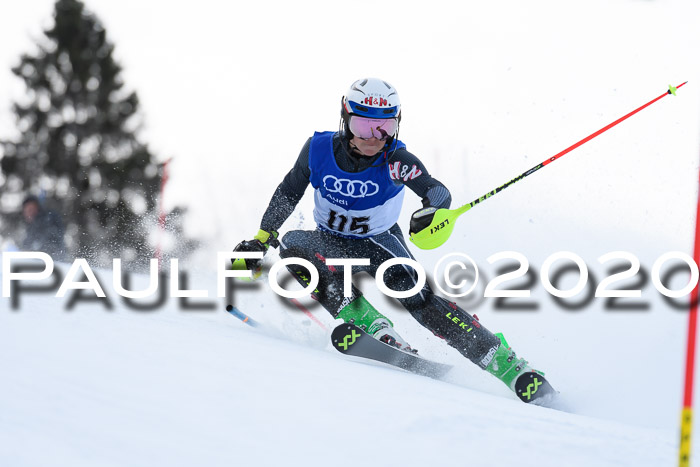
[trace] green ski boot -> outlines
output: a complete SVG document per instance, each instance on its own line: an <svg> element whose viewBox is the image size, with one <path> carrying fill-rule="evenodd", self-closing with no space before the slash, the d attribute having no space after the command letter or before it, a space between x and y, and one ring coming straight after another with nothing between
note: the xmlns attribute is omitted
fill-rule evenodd
<svg viewBox="0 0 700 467"><path fill-rule="evenodd" d="M500 333L494 334L500 339L501 344L496 351L491 362L487 365L486 370L504 383L523 401L527 403L541 399L545 396L556 394L556 392L544 377L544 373L531 368L525 359L517 357L508 344L504 336Z"/></svg>
<svg viewBox="0 0 700 467"><path fill-rule="evenodd" d="M407 351L413 351L410 346L393 328L393 323L369 303L364 296L359 296L342 308L337 317L364 330L368 334L382 342Z"/></svg>

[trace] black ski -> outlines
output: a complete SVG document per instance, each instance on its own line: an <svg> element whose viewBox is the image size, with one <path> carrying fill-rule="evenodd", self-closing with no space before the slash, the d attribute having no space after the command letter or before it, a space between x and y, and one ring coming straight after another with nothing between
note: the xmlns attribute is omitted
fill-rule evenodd
<svg viewBox="0 0 700 467"><path fill-rule="evenodd" d="M345 323L336 327L331 334L331 340L334 348L343 354L370 359L386 363L414 373L435 378L439 378L445 375L452 367L451 365L440 363L425 359L414 353L402 350L379 341L366 333L355 325Z"/></svg>

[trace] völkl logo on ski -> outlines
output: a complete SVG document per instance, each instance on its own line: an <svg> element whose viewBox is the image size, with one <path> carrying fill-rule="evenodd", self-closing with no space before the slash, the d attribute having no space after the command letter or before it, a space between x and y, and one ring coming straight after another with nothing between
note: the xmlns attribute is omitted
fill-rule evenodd
<svg viewBox="0 0 700 467"><path fill-rule="evenodd" d="M539 387L539 386L543 384L536 378L534 378L534 382L529 384L526 389L525 393L523 395L529 400L531 399L532 395L534 395L537 391Z"/></svg>
<svg viewBox="0 0 700 467"><path fill-rule="evenodd" d="M349 346L353 345L358 337L361 335L354 330L353 331L352 329L351 334L346 334L343 339L343 342L338 342L338 347L344 348L343 349L343 350L347 350ZM349 342L347 341L350 340Z"/></svg>

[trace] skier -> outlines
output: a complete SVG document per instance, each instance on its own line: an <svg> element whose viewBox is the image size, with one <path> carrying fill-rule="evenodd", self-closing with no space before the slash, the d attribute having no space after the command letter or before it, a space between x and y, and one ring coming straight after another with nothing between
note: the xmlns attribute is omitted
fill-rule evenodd
<svg viewBox="0 0 700 467"><path fill-rule="evenodd" d="M397 223L406 186L422 199L423 208L412 213L409 229L412 234L430 225L435 211L440 208L449 208L451 201L450 191L429 173L421 161L398 139L401 105L396 89L384 80L369 78L354 82L341 101L341 120L338 132L317 132L306 141L294 165L277 188L262 218L260 229L253 239L239 243L233 251L266 252L271 247L280 247L281 258L296 257L310 261L319 272L319 283L312 296L333 316L354 324L382 342L410 351L410 347L394 328L392 322L369 303L358 288L353 285L351 297L344 297L343 269L325 265L325 258L372 258L369 266L355 266L354 271L366 271L374 277L379 265L392 258L413 258L405 243L402 232ZM525 360L517 357L502 337L498 337L482 326L476 318L452 303L434 294L427 282L419 293L399 301L417 321L481 368L491 373L527 402L538 389L528 382L535 373ZM292 230L279 239L278 229L294 210L309 184L313 186L315 206L313 213L318 228L312 231ZM417 282L417 275L413 269L403 265L395 265L387 269L384 277L387 287L396 291L410 290ZM310 275L304 266L291 264L288 269L303 286L309 285ZM238 260L240 266L260 274L263 261L259 259ZM526 400L516 388L518 376L529 376L519 384L529 386Z"/></svg>

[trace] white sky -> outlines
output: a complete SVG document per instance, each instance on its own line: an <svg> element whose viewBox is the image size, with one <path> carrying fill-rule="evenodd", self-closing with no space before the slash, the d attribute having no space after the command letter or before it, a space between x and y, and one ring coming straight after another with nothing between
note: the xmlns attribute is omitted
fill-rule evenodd
<svg viewBox="0 0 700 467"><path fill-rule="evenodd" d="M142 137L160 159L175 157L165 205L188 204L190 232L208 239L215 249L228 249L257 231L259 220L274 189L292 165L304 140L315 130L337 129L340 97L356 78L377 75L397 87L403 103L402 139L453 192L455 207L479 196L662 93L668 85L690 80L675 99L668 97L479 207L487 228L513 228L493 221L522 213L526 221L551 216L602 228L637 230L658 224L652 234L663 236L681 235L679 245L687 244L697 187L700 66L698 62L700 4L691 0L633 0L460 2L456 1L252 2L199 1L85 0L86 7L98 15L116 46L116 57L124 68L125 84L139 93L145 125ZM11 132L10 98L23 89L9 71L22 52L32 50L32 41L51 20L53 0L0 1L0 136ZM418 200L407 195L403 217L420 206Z"/></svg>

